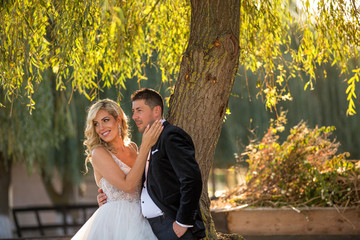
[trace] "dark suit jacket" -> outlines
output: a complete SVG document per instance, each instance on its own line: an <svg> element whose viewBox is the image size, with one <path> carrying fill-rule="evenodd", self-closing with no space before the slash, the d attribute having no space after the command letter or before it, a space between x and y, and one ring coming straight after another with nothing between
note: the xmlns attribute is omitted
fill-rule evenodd
<svg viewBox="0 0 360 240"><path fill-rule="evenodd" d="M178 127L172 125L166 121L163 124L164 128L157 142L152 148L147 177L147 188L150 196L158 207L166 214L180 223L188 225L194 225L194 231L204 232L204 228L199 207L199 201L202 189L202 182L200 170L195 158L195 149L191 137L185 131Z"/></svg>

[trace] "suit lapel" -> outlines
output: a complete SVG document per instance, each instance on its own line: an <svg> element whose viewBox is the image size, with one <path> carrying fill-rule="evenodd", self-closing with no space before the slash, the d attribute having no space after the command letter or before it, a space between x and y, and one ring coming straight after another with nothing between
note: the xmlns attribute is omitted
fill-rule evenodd
<svg viewBox="0 0 360 240"><path fill-rule="evenodd" d="M163 134L162 132L154 146L151 149L150 160L149 164L149 168L150 170L152 163L151 165L153 154L154 154L159 151L160 151L161 138L162 140L161 135ZM164 128L163 131L164 133L165 128L171 124L165 120L163 123Z"/></svg>

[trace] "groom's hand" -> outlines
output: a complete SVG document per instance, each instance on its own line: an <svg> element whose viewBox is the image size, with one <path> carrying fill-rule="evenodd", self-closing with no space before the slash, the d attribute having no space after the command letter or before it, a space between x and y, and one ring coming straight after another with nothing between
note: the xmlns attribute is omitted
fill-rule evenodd
<svg viewBox="0 0 360 240"><path fill-rule="evenodd" d="M97 196L97 200L99 207L100 207L106 203L107 201L107 197L105 193L104 194L101 188L99 189L98 190L99 194Z"/></svg>
<svg viewBox="0 0 360 240"><path fill-rule="evenodd" d="M179 238L184 235L187 230L187 227L183 227L176 223L176 220L173 224L173 228L174 232L177 236Z"/></svg>

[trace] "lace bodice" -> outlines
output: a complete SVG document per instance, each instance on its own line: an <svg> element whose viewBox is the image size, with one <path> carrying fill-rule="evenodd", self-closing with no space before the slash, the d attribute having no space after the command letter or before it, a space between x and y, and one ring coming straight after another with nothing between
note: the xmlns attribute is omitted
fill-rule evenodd
<svg viewBox="0 0 360 240"><path fill-rule="evenodd" d="M99 186L107 196L107 201L111 201L124 200L131 201L129 202L135 201L139 202L140 196L140 185L134 193L130 194L123 191L119 190L109 183L105 178L101 178L99 182ZM131 168L119 160L115 155L110 152L116 164L120 167L122 171L126 174L131 170Z"/></svg>

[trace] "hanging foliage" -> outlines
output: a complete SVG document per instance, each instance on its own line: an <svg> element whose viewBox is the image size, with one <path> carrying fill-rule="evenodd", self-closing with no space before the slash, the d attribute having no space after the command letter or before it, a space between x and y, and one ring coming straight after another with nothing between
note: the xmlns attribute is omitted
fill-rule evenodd
<svg viewBox="0 0 360 240"><path fill-rule="evenodd" d="M9 0L0 4L0 71L1 85L9 101L20 94L28 98L27 104L30 110L36 108L33 97L35 86L43 81L41 73L49 67L56 75L56 87L59 91L70 87L92 99L105 87L116 86L123 88L125 80L135 77L139 80L146 79L143 63L155 60L151 57L156 53L156 64L161 71L163 81L172 81L179 71L180 61L190 35L190 21L191 5L188 1L181 0L171 1L148 0L144 1L120 1L98 0L93 1ZM269 0L265 1L251 0L241 1L239 42L241 51L240 61L246 68L259 73L258 85L259 93L266 97L265 102L267 108L275 110L277 102L292 99L286 82L304 71L310 78L304 89L312 89L317 76L315 70L324 63L330 62L342 68L342 79L347 81L348 115L355 114L357 96L355 90L359 80L359 2L355 0L348 1L326 0L317 1L317 6L313 1ZM300 46L295 50L290 47L295 44Z"/></svg>
<svg viewBox="0 0 360 240"><path fill-rule="evenodd" d="M169 79L178 71L180 59L188 36L189 14L189 7L186 2L180 1L146 1L109 1L105 0L87 1L51 1L26 0L22 1L7 1L0 6L0 70L1 86L5 93L8 100L21 95L26 96L30 110L36 108L33 96L36 86L43 81L42 72L49 67L56 75L56 90L63 90L69 87L83 94L92 100L102 88L113 86L125 87L125 79L135 77L139 80L146 79L144 72L144 63L150 59L155 48L158 52L157 63L163 73L163 79Z"/></svg>

